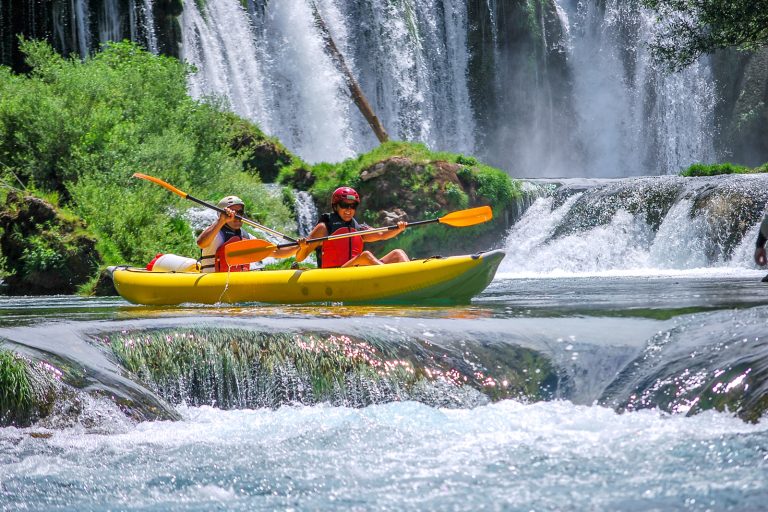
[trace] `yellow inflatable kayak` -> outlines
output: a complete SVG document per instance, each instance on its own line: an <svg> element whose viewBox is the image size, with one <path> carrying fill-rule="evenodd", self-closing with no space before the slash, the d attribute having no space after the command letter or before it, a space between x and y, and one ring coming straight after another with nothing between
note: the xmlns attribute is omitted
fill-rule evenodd
<svg viewBox="0 0 768 512"><path fill-rule="evenodd" d="M160 272L128 267L111 267L113 280L118 293L130 302L148 305L171 305L183 303L240 303L244 302L287 303L338 302L349 304L396 304L401 303L450 304L467 303L490 283L504 255L503 251L497 250L473 255L433 258L385 265L345 268L297 270L284 270L220 273L178 272Z"/></svg>

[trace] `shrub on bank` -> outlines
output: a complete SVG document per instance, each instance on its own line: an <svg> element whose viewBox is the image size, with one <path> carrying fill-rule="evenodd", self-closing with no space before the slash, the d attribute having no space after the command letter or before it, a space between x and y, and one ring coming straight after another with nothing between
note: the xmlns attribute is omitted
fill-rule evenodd
<svg viewBox="0 0 768 512"><path fill-rule="evenodd" d="M740 174L753 173L768 172L768 163L756 168L751 168L727 162L719 164L707 164L697 163L690 166L681 172L681 175L687 177L693 177L712 176L726 174Z"/></svg>
<svg viewBox="0 0 768 512"><path fill-rule="evenodd" d="M29 75L18 75L0 66L0 177L5 185L0 193L0 203L11 188L25 196L55 196L57 205L83 220L89 233L97 240L96 247L104 264L145 264L159 251L197 256L194 234L182 215L193 204L147 181L130 178L135 171L156 176L199 198L215 202L222 196L235 193L244 198L249 216L256 221L289 232L295 229L289 207L263 187L256 165L282 165L292 159L277 142L271 141L256 127L226 111L226 106L215 98L200 102L188 96L186 78L193 70L174 58L153 55L130 42L110 43L84 61L62 58L45 42L23 41L21 47L32 70ZM29 250L28 262L42 268L64 256L52 243L36 243ZM14 272L6 258L0 273L8 275Z"/></svg>

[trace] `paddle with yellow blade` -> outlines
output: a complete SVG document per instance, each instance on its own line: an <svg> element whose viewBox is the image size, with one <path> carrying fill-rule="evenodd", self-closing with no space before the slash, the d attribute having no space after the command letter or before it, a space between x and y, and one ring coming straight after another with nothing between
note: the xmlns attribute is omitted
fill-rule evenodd
<svg viewBox="0 0 768 512"><path fill-rule="evenodd" d="M226 214L224 209L198 199L158 178L140 173L134 173L133 177L143 179L155 183L184 198L221 213ZM236 214L235 217L252 226L258 229L275 235L295 243L295 239L277 231L257 223L245 217Z"/></svg>
<svg viewBox="0 0 768 512"><path fill-rule="evenodd" d="M229 265L238 265L261 261L272 254L275 250L293 246L298 246L298 242L293 242L276 245L264 240L244 240L225 245L225 252L226 260ZM492 211L489 205L453 212L439 218L408 223L407 227L436 223L457 227L467 227L486 222L492 219ZM316 238L307 240L307 243L320 242L328 240L333 240L387 231L397 229L397 224L378 228Z"/></svg>

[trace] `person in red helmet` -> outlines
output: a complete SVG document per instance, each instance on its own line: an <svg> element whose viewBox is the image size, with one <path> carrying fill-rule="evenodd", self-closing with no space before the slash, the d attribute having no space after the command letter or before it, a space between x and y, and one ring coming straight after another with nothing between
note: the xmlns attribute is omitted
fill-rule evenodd
<svg viewBox="0 0 768 512"><path fill-rule="evenodd" d="M394 249L380 259L375 257L370 251L364 250L364 243L390 239L400 234L408 226L405 221L398 222L397 229L383 232L364 234L370 227L357 221L355 215L360 203L360 195L350 187L339 187L333 193L331 199L332 212L323 214L317 224L306 238L299 239L299 249L296 255L296 261L302 261L315 249L319 268L328 268L358 266L377 265L409 261L408 255L401 249ZM310 243L305 242L309 239L358 231L363 232L360 236Z"/></svg>

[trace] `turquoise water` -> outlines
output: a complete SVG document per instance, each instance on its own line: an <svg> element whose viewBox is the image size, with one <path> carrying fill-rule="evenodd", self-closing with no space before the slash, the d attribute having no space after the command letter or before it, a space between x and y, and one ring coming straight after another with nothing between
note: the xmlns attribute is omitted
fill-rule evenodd
<svg viewBox="0 0 768 512"><path fill-rule="evenodd" d="M644 276L500 277L470 305L450 308L309 306L144 308L115 299L48 298L4 298L0 300L0 334L5 346L55 362L68 361L83 369L83 393L67 405L78 414L62 410L33 427L0 429L0 509L5 510L633 510L761 510L768 499L768 429L765 422L747 423L733 413L699 409L716 379L726 379L721 387L740 392L746 404L765 396L768 328L768 286L759 282L759 271L707 276L695 272ZM141 333L155 329L212 331L222 326L251 332L331 332L429 361L438 354L460 371L500 378L512 348L523 348L546 358L556 369L557 383L543 399L493 399L481 385L458 394L456 387L433 387L427 400L389 399L361 407L322 404L285 403L275 408L223 408L172 404L180 421L139 421L124 414L110 396L150 397L152 386L138 381L97 341L106 333Z"/></svg>

